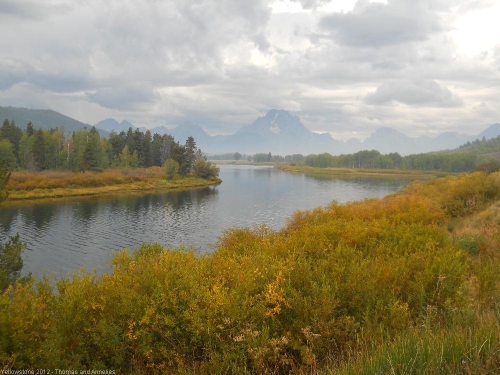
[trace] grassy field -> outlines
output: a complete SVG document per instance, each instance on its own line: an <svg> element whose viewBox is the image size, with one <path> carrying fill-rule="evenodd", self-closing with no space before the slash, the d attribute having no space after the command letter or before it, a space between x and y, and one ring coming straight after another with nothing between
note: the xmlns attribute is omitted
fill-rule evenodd
<svg viewBox="0 0 500 375"><path fill-rule="evenodd" d="M99 195L126 192L153 191L199 187L212 185L220 183L220 179L209 180L191 177L181 177L170 180L166 180L164 169L157 167L129 169L114 169L103 172L80 172L62 171L28 172L24 171L12 173L8 186L9 196L8 201L55 198Z"/></svg>
<svg viewBox="0 0 500 375"><path fill-rule="evenodd" d="M275 167L288 172L297 173L301 173L321 175L347 175L358 176L356 175L365 176L380 176L391 177L389 176L402 177L416 177L420 179L432 179L438 177L443 177L450 174L450 173L435 171L416 171L392 169L378 169L334 168L316 168L303 165L279 164Z"/></svg>

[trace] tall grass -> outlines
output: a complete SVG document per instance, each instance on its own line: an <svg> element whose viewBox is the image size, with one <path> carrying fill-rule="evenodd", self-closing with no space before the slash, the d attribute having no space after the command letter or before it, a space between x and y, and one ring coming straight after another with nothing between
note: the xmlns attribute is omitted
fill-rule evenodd
<svg viewBox="0 0 500 375"><path fill-rule="evenodd" d="M8 186L10 192L9 201L16 200L51 198L77 196L96 195L121 192L161 190L174 188L193 187L212 185L221 182L218 178L208 180L191 177L184 177L166 181L164 170L158 166L148 168L124 169L111 169L104 172L82 172L60 171L28 172L24 171L12 173Z"/></svg>
<svg viewBox="0 0 500 375"><path fill-rule="evenodd" d="M143 181L148 181L152 179L160 179L164 177L164 171L159 167L153 167L149 168L140 168L124 170L122 169L112 169L101 172L83 172L61 171L50 171L36 172L20 171L12 173L11 178L8 185L8 189L12 191L42 189L65 188L88 187L98 187L121 184Z"/></svg>
<svg viewBox="0 0 500 375"><path fill-rule="evenodd" d="M497 316L486 316L471 326L455 325L451 327L445 328L439 326L434 329L420 328L411 329L398 336L393 340L383 343L380 347L374 349L367 346L360 345L361 355L354 353L351 358L339 365L323 372L327 374L346 375L398 374L405 375L413 374L417 375L424 374L466 374L470 375L495 374L500 373L500 327Z"/></svg>

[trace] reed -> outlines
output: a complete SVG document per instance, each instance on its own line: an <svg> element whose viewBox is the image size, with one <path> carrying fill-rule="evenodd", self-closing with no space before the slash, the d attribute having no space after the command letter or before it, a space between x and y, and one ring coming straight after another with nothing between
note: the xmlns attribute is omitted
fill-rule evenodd
<svg viewBox="0 0 500 375"><path fill-rule="evenodd" d="M8 186L10 201L36 199L69 197L108 194L123 192L162 190L206 186L221 183L219 179L208 180L191 177L183 177L172 180L166 180L164 170L158 166L149 168L123 169L112 169L101 172L87 172L53 171L33 172L21 171L12 173Z"/></svg>
<svg viewBox="0 0 500 375"><path fill-rule="evenodd" d="M399 177L414 177L427 180L452 174L447 172L433 171L407 170L395 169L347 168L325 168L313 167L302 165L279 164L275 167L288 172L309 174L316 175L327 175L360 176L379 176L392 177L390 176Z"/></svg>

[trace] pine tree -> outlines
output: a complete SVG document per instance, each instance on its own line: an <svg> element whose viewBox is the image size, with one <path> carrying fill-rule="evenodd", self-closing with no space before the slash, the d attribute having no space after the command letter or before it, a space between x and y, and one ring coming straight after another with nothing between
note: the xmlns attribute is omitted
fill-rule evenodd
<svg viewBox="0 0 500 375"><path fill-rule="evenodd" d="M33 160L37 169L40 170L46 169L46 147L44 133L42 129L38 129L34 134L33 153Z"/></svg>
<svg viewBox="0 0 500 375"><path fill-rule="evenodd" d="M143 166L145 167L149 167L153 165L152 154L152 138L150 130L147 130L144 135L143 140L142 148L143 152Z"/></svg>
<svg viewBox="0 0 500 375"><path fill-rule="evenodd" d="M27 130L26 130L29 137L33 135L34 135L34 128L31 122L30 121L27 125Z"/></svg>
<svg viewBox="0 0 500 375"><path fill-rule="evenodd" d="M186 162L188 165L188 171L190 171L193 167L196 160L196 149L197 151L196 143L193 137L189 136L186 141L185 147L186 151Z"/></svg>

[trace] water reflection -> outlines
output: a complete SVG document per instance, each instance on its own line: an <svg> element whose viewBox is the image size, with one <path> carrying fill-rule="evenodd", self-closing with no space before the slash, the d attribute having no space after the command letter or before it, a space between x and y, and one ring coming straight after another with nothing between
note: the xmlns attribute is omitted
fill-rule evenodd
<svg viewBox="0 0 500 375"><path fill-rule="evenodd" d="M107 270L106 261L111 257L111 251L126 248L133 249L144 242L157 242L168 247L175 247L185 243L203 251L211 251L212 245L225 228L237 226L243 227L264 224L276 229L281 228L296 209L307 209L327 205L333 200L343 202L387 195L397 190L410 181L395 178L310 176L286 173L267 167L237 166L221 166L221 177L224 182L216 187L148 194L134 194L38 203L16 207L3 207L0 211L0 238L18 233L29 245L23 256L25 264L23 273L31 272L40 275L44 269L62 276L81 267L95 268L99 274Z"/></svg>

